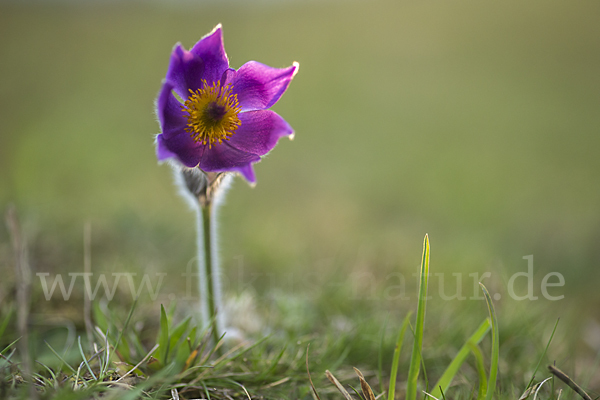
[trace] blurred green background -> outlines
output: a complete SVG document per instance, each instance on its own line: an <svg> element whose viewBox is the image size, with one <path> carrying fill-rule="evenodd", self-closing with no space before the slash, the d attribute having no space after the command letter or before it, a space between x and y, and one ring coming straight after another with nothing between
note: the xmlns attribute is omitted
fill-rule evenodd
<svg viewBox="0 0 600 400"><path fill-rule="evenodd" d="M280 68L299 61L301 70L275 108L297 130L294 142L284 140L256 169L258 185L253 189L237 178L221 214L221 253L229 281L243 284L228 291L239 292L248 276L260 276L249 283L259 292L275 288L270 283L294 281L298 290L313 290L325 281L342 282L353 273L368 271L384 283L385 274L401 270L408 278L418 265L423 235L428 232L432 242L432 272L491 272L490 285L501 293L510 274L526 269L525 254L535 256L535 292L546 272L559 271L565 276L564 300L555 303L539 300L546 309L585 307L598 318L600 264L600 4L596 1L409 1L355 1L173 2L0 2L0 208L15 203L30 239L30 260L35 272L69 272L82 270L82 230L86 221L92 224L92 262L94 271L170 272L166 280L171 292L182 285L179 275L194 254L193 215L176 193L168 166L156 164L153 139L159 129L152 106L167 69L171 48L179 40L187 49L218 23L223 23L226 48L233 68L253 59ZM5 226L0 229L0 255L6 283L12 279L9 242ZM472 281L465 276L463 287L472 288Z"/></svg>

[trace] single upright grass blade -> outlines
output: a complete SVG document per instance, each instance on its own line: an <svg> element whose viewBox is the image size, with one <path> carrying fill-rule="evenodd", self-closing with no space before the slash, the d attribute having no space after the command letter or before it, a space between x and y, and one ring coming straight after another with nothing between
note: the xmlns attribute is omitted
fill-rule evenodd
<svg viewBox="0 0 600 400"><path fill-rule="evenodd" d="M119 330L119 334L117 340L114 345L115 349L118 351L120 356L128 362L131 362L131 360L128 343L125 337L123 337L127 329L132 317L137 305L138 298L136 297L129 311L128 315L124 324L121 330ZM108 327L107 329L105 332L108 332Z"/></svg>
<svg viewBox="0 0 600 400"><path fill-rule="evenodd" d="M84 353L83 350L81 343L81 338L82 337L78 336L78 344L80 353L83 361L82 364L86 364L85 365L90 373L94 380L97 380L97 378L89 364L87 358Z"/></svg>
<svg viewBox="0 0 600 400"><path fill-rule="evenodd" d="M486 395L485 400L491 400L495 391L498 371L499 357L499 336L497 318L490 294L484 285L480 282L488 308L491 320L492 328L492 346L490 370Z"/></svg>
<svg viewBox="0 0 600 400"><path fill-rule="evenodd" d="M166 365L169 351L169 336L168 321L165 310L161 303L161 310L160 329L158 337L158 343L160 347L159 356L158 358L162 365Z"/></svg>
<svg viewBox="0 0 600 400"><path fill-rule="evenodd" d="M528 384L526 388L526 390L530 388L535 378L535 376L546 354L550 344L551 343L557 328L558 322L559 324L560 319L557 319L551 335L541 356L536 367Z"/></svg>
<svg viewBox="0 0 600 400"><path fill-rule="evenodd" d="M18 342L22 338L20 337L16 339L4 348L5 349L0 350L0 356L2 355L9 349Z"/></svg>
<svg viewBox="0 0 600 400"><path fill-rule="evenodd" d="M1 339L9 323L11 318L14 311L14 307L15 306L11 305L2 323L1 325L0 323L0 339Z"/></svg>
<svg viewBox="0 0 600 400"><path fill-rule="evenodd" d="M380 341L379 339L378 364L378 368L377 375L379 383L380 392L382 393L384 392L383 381L383 346L387 324L387 319L386 319L381 330Z"/></svg>
<svg viewBox="0 0 600 400"><path fill-rule="evenodd" d="M60 373L62 371L62 367L65 366L69 369L70 369L72 373L76 373L75 369L69 364L65 361L63 357L61 357L55 349L53 349L45 340L45 343L47 346L61 362L62 363L58 365L60 366L56 368L56 371Z"/></svg>
<svg viewBox="0 0 600 400"><path fill-rule="evenodd" d="M477 345L485 336L490 328L490 324L489 319L486 318L472 335L465 343L434 386L430 394L437 398L442 398L442 393L446 393L453 379L468 356L471 351L471 345Z"/></svg>
<svg viewBox="0 0 600 400"><path fill-rule="evenodd" d="M175 327L174 327L170 333L169 338L169 347L174 350L178 348L178 346L182 344L185 338L185 334L187 333L189 324L191 320L191 316L190 316L184 320Z"/></svg>
<svg viewBox="0 0 600 400"><path fill-rule="evenodd" d="M487 380L484 362L483 355L479 347L475 344L470 343L471 350L475 358L476 362L476 366L479 379L479 386L478 391L477 400L484 400L487 390Z"/></svg>
<svg viewBox="0 0 600 400"><path fill-rule="evenodd" d="M392 363L389 386L388 395L388 400L394 400L395 394L395 388L397 377L398 368L400 355L404 337L409 324L412 313L410 311L404 319L401 329L398 336L394 352Z"/></svg>
<svg viewBox="0 0 600 400"><path fill-rule="evenodd" d="M415 330L415 335L408 376L406 394L406 400L416 400L417 388L417 382L420 370L423 334L425 315L429 268L430 248L428 235L425 235L423 247L422 264L421 263L419 293Z"/></svg>

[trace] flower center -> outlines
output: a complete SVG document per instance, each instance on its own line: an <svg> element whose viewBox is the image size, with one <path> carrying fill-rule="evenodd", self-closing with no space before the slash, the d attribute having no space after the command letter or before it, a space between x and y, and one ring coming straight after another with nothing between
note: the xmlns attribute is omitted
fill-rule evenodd
<svg viewBox="0 0 600 400"><path fill-rule="evenodd" d="M231 84L221 88L220 81L218 81L209 86L205 80L202 80L202 88L196 90L195 92L189 89L190 94L181 109L187 114L188 123L185 130L190 133L195 142L199 142L210 147L215 144L219 144L229 139L241 124L238 114L241 110L238 103L237 95L231 93L232 88Z"/></svg>

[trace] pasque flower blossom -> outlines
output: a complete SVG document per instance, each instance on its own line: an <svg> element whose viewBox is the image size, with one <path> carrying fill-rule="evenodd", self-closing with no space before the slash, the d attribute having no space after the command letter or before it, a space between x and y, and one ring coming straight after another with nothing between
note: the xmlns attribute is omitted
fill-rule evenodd
<svg viewBox="0 0 600 400"><path fill-rule="evenodd" d="M293 130L287 122L270 108L281 98L298 69L298 63L283 69L270 67L254 61L247 62L237 70L231 68L223 46L222 28L219 24L213 31L198 42L188 52L179 43L173 49L168 70L156 103L161 132L156 139L158 160L175 159L188 168L197 167L206 172L239 172L248 182L256 182L252 164L257 162L275 146L279 138L293 135Z"/></svg>

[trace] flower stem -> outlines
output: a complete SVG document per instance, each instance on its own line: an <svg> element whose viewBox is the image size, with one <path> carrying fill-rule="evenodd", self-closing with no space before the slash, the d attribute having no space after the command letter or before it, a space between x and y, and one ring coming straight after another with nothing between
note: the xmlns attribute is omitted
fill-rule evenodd
<svg viewBox="0 0 600 400"><path fill-rule="evenodd" d="M212 323L212 336L214 344L217 344L222 334L222 330L219 322L220 318L217 314L221 305L219 281L219 274L217 262L214 252L214 243L215 239L213 235L216 231L213 226L214 222L213 215L213 208L210 203L200 207L198 226L198 264L200 271L200 295L202 315L202 322L206 328Z"/></svg>

